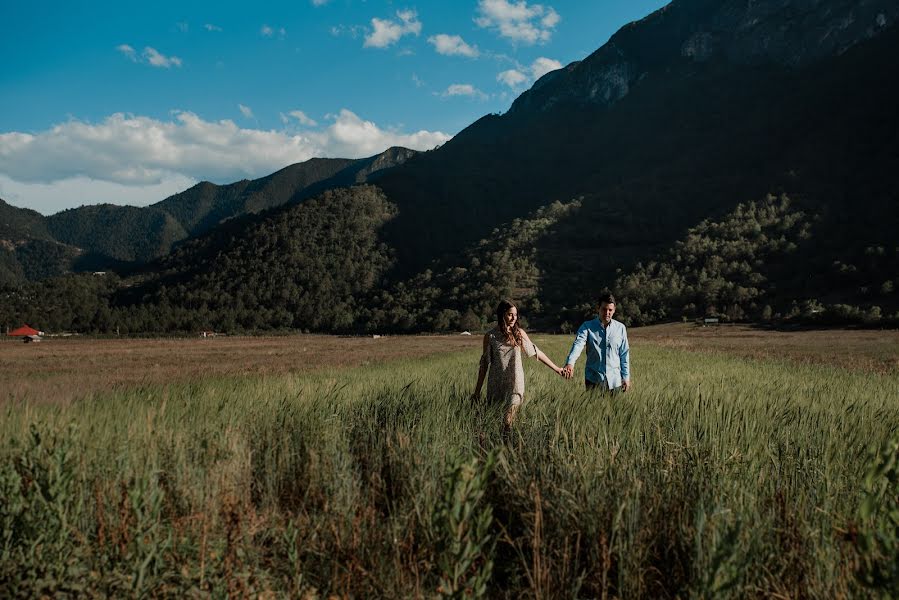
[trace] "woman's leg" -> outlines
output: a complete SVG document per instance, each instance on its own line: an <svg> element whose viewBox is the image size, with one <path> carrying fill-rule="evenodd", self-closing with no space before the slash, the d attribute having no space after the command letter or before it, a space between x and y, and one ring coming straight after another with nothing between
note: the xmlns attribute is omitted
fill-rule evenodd
<svg viewBox="0 0 899 600"><path fill-rule="evenodd" d="M512 394L509 398L503 421L503 431L504 435L508 435L511 430L523 400L522 396L518 394Z"/></svg>

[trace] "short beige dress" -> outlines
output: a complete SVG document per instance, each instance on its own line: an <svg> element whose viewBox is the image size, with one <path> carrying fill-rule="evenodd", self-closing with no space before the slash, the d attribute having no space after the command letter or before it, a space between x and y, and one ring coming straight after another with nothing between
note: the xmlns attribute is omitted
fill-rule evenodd
<svg viewBox="0 0 899 600"><path fill-rule="evenodd" d="M538 350L535 344L529 340L525 341L522 346L514 345L508 345L498 327L487 333L489 343L487 348L480 360L481 367L489 367L489 371L487 383L487 399L491 402L501 402L507 405L519 405L523 402L525 390L522 350L529 357L537 356Z"/></svg>

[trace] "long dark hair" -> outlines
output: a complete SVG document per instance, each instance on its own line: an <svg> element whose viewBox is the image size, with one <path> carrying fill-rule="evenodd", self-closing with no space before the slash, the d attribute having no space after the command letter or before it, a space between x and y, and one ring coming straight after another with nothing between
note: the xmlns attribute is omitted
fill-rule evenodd
<svg viewBox="0 0 899 600"><path fill-rule="evenodd" d="M503 336L505 342L510 345L517 346L521 346L523 342L521 330L519 326L520 314L511 327L507 327L505 320L505 314L512 308L517 308L510 300L501 300L496 308L497 326L498 330Z"/></svg>

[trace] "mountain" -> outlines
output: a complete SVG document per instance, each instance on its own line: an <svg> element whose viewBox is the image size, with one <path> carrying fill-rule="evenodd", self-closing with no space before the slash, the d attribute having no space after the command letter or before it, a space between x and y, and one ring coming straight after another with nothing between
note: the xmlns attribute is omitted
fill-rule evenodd
<svg viewBox="0 0 899 600"><path fill-rule="evenodd" d="M899 5L885 0L860 3L837 0L780 0L740 1L676 0L663 9L622 29L588 58L545 76L517 100L507 114L484 116L434 152L423 154L376 180L401 211L386 232L399 251L399 263L410 272L422 269L433 255L451 257L498 226L550 202L585 195L585 212L611 217L616 237L643 248L668 245L700 219L723 215L737 204L779 191L827 193L820 201L832 204L865 183L851 164L861 156L879 161L893 152L883 123L895 122L895 83L883 74L895 71L895 26ZM572 238L592 239L598 236L588 226L571 229Z"/></svg>
<svg viewBox="0 0 899 600"><path fill-rule="evenodd" d="M259 213L285 204L298 202L327 190L365 182L371 175L405 162L418 152L406 148L392 147L377 155L360 159L330 159L316 158L289 166L266 177L223 185L202 182L185 191L146 207L121 206L109 204L81 206L44 217L37 212L12 206L0 200L0 244L6 253L0 257L0 267L6 281L47 278L71 271L89 271L130 268L168 254L177 243L202 234L228 220L245 215ZM27 268L17 263L24 250L30 251ZM36 239L50 243L36 248Z"/></svg>
<svg viewBox="0 0 899 600"><path fill-rule="evenodd" d="M378 155L361 159L313 159L289 166L271 175L255 180L245 180L222 186L204 182L155 204L142 208L111 206L87 206L62 212L48 218L51 230L62 241L84 248L100 260L106 257L113 266L118 261L143 263L168 253L177 242L199 235L229 219L248 214L254 214L291 202L298 202L314 193L364 180L369 174L401 163L416 152L402 148L391 148Z"/></svg>
<svg viewBox="0 0 899 600"><path fill-rule="evenodd" d="M55 239L64 243L81 248L86 254L86 260L91 263L84 267L92 270L101 269L115 263L142 262L168 252L172 244L184 238L187 234L179 222L167 212L154 206L144 208L101 204L62 211L47 218L47 224Z"/></svg>
<svg viewBox="0 0 899 600"><path fill-rule="evenodd" d="M12 242L27 239L53 239L47 228L43 215L33 210L15 207L0 199L0 239Z"/></svg>
<svg viewBox="0 0 899 600"><path fill-rule="evenodd" d="M357 161L346 159L313 159L289 166L271 175L255 180L244 180L228 185L218 186L209 182L202 182L184 192L172 196L152 206L165 211L174 217L184 228L188 235L196 235L206 231L223 221L244 214L258 212L287 203L299 192L311 185L330 179Z"/></svg>
<svg viewBox="0 0 899 600"><path fill-rule="evenodd" d="M789 240L798 250L774 255L780 268L760 274L766 279L752 297L705 290L679 304L633 294L635 319L646 321L721 312L757 319L767 305L773 313L790 314L792 300L814 299L831 304L878 305L892 314L899 306L887 282L899 278L899 260L894 243L897 218L896 154L899 84L884 74L894 72L899 54L898 7L890 2L851 3L837 0L728 2L682 0L624 28L588 58L545 76L517 100L507 114L484 116L435 151L416 155L402 165L370 178L396 207L396 217L384 224L382 236L397 256L383 291L390 299L367 299L395 315L385 320L401 329L411 322L425 329L438 322L437 313L456 314L457 324L466 310L457 269L470 273L485 262L468 259L557 201L578 200L530 240L534 251L526 266L503 262L510 270L504 281L472 279L494 291L539 301L526 308L547 322L578 318L598 289L611 285L631 290L652 261L680 264L666 253L694 235L715 235L731 229L743 233L760 226L738 208L764 202L769 194L789 197L790 213L773 212L780 219L802 214L803 237ZM736 271L712 270L694 275L703 285ZM540 274L528 287L516 283L531 271ZM468 295L472 307L490 304ZM696 227L705 222L717 224L710 232ZM510 242L502 252L524 251ZM750 252L769 252L762 242ZM745 255L750 267L760 258Z"/></svg>
<svg viewBox="0 0 899 600"><path fill-rule="evenodd" d="M79 249L57 242L49 231L44 217L35 211L15 207L0 199L0 285L11 285L24 280L61 275L67 272L71 264L80 254Z"/></svg>
<svg viewBox="0 0 899 600"><path fill-rule="evenodd" d="M236 184L228 200L175 202L196 216L190 239L99 300L130 330L217 328L236 330L294 328L327 331L407 331L481 327L499 297L513 296L531 321L546 327L575 323L587 313L598 290L610 286L622 292L620 313L634 323L712 315L727 319L797 318L899 322L899 250L894 237L899 225L899 83L893 76L899 54L899 6L887 1L801 0L678 0L622 30L589 57L543 77L504 114L484 116L435 151L385 158L392 168L379 168L378 160L315 167L337 169L327 178L299 183L282 205L258 213L248 209L250 182ZM235 215L208 217L205 233L199 225L214 205L236 206ZM363 182L370 184L322 193L325 187ZM196 191L198 197L216 198L215 187Z"/></svg>
<svg viewBox="0 0 899 600"><path fill-rule="evenodd" d="M547 74L513 103L509 114L544 112L559 106L611 106L623 98L645 78L684 63L723 62L733 67L757 65L780 65L797 69L846 52L849 48L875 37L897 22L899 6L887 0L859 2L852 0L724 0L677 0L639 21L625 26L604 45L584 60Z"/></svg>
<svg viewBox="0 0 899 600"><path fill-rule="evenodd" d="M152 306L159 310L157 319L173 329L215 328L219 329L302 328L321 330L343 330L351 327L358 314L356 300L381 284L383 275L393 261L392 252L379 239L378 233L383 224L395 215L394 208L377 188L365 185L327 191L302 203L282 206L262 215L249 215L230 221L200 237L189 241L155 264L148 282L126 288L115 299L116 304L129 307Z"/></svg>

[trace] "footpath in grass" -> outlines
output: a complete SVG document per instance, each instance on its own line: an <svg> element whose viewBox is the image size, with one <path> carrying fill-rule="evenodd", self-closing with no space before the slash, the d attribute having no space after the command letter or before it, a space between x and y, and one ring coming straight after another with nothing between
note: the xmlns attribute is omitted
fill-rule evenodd
<svg viewBox="0 0 899 600"><path fill-rule="evenodd" d="M533 360L526 363L527 399L511 440L501 438L500 408L469 400L477 369L478 349L382 364L287 375L218 377L168 385L151 384L95 393L69 403L8 403L3 409L0 472L0 596L82 595L111 596L433 597L437 596L540 597L861 597L891 590L890 566L899 545L888 537L896 474L888 464L865 475L899 424L899 377L814 365L691 352L650 344L633 345L635 390L611 399L585 394L579 379L567 383ZM535 336L535 341L559 363L571 338Z"/></svg>

